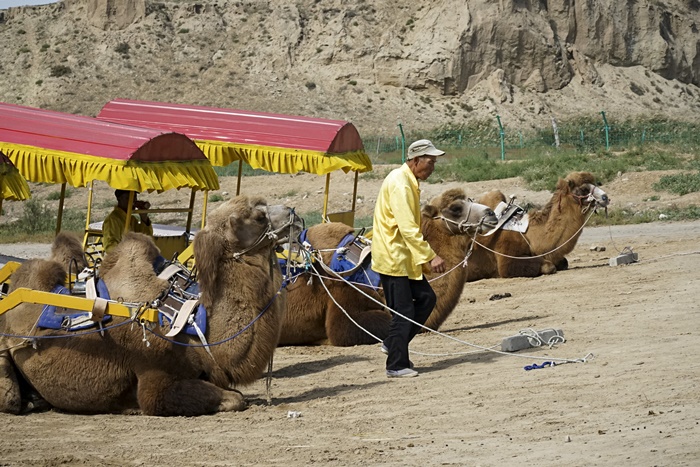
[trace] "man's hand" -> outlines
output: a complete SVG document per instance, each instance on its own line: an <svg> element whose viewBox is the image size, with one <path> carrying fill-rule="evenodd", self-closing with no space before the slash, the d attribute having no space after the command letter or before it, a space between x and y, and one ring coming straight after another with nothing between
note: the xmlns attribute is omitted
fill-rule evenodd
<svg viewBox="0 0 700 467"><path fill-rule="evenodd" d="M435 256L429 263L433 272L439 273L443 273L446 269L444 260L440 257L439 256Z"/></svg>

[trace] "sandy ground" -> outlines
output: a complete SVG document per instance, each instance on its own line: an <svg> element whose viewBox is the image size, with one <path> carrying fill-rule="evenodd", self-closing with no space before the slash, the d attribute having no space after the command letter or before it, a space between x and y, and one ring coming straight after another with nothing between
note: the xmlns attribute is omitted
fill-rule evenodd
<svg viewBox="0 0 700 467"><path fill-rule="evenodd" d="M445 335L418 335L411 347L419 378L391 380L384 375L384 358L377 346L280 348L276 354L271 388L272 404L267 406L265 380L243 389L251 406L244 412L189 418L104 415L82 416L52 411L21 416L0 415L4 431L0 439L0 465L197 465L494 465L700 465L700 401L699 380L700 315L697 304L700 222L658 223L644 225L588 228L569 258L571 269L547 277L485 280L467 284L458 306L441 330ZM503 339L525 329L563 329L566 343L506 354L471 346L498 347ZM632 247L641 261L627 266L609 267L609 259L626 247ZM613 183L608 191L614 202L641 204L647 193L615 192ZM587 358L586 362L525 371L524 366L545 361ZM0 245L0 253L10 254L28 252L30 246ZM490 301L492 295L508 293L511 297ZM606 251L591 251L592 246L605 247Z"/></svg>

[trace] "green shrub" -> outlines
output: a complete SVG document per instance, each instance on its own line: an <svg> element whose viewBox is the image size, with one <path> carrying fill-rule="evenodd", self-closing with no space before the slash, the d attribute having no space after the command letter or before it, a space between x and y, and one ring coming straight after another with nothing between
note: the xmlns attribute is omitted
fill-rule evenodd
<svg viewBox="0 0 700 467"><path fill-rule="evenodd" d="M59 77L68 75L72 73L72 71L70 67L63 65L56 65L51 67L50 76L53 77Z"/></svg>
<svg viewBox="0 0 700 467"><path fill-rule="evenodd" d="M128 55L130 50L130 48L129 44L125 42L121 42L116 46L115 51L120 54L123 55Z"/></svg>
<svg viewBox="0 0 700 467"><path fill-rule="evenodd" d="M661 177L659 181L653 185L654 190L659 191L665 191L681 195L700 191L700 173L681 173L674 175L669 175Z"/></svg>

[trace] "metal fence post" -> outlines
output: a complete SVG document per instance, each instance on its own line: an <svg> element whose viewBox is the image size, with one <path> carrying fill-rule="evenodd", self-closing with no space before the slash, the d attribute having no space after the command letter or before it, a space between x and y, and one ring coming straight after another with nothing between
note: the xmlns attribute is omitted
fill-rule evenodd
<svg viewBox="0 0 700 467"><path fill-rule="evenodd" d="M505 156L504 135L504 130L499 115L496 116L499 127L500 142L501 156L501 161L505 160Z"/></svg>
<svg viewBox="0 0 700 467"><path fill-rule="evenodd" d="M609 142L609 126L604 111L600 111L604 122L604 127L606 143L606 151L609 150L610 145Z"/></svg>
<svg viewBox="0 0 700 467"><path fill-rule="evenodd" d="M406 155L405 140L405 136L402 124L400 122L398 125L400 130L401 136L401 141L402 159L402 163L406 163Z"/></svg>

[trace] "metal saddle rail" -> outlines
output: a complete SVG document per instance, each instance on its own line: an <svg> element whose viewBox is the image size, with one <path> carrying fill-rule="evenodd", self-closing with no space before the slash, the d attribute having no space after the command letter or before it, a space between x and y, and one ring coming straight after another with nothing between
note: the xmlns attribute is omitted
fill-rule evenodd
<svg viewBox="0 0 700 467"><path fill-rule="evenodd" d="M78 311L91 312L96 309L96 301L101 300L105 306L104 313L116 317L121 317L154 323L158 322L158 310L139 304L126 304L111 300L94 299L34 290L27 288L18 288L7 295L0 302L0 316L23 303L29 303L59 307Z"/></svg>

